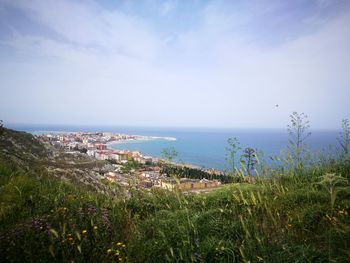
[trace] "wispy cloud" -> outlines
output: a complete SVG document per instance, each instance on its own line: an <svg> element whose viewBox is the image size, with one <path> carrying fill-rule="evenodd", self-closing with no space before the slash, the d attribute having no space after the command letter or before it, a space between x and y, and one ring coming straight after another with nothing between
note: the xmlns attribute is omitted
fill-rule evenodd
<svg viewBox="0 0 350 263"><path fill-rule="evenodd" d="M20 1L14 2L10 1L9 5L22 11L34 21L48 28L61 37L63 42L84 47L93 47L102 51L114 53L120 53L132 56L145 57L152 57L155 53L157 46L156 40L146 22L139 18L128 16L116 10L110 11L102 8L94 2L79 3L71 1Z"/></svg>
<svg viewBox="0 0 350 263"><path fill-rule="evenodd" d="M350 36L348 26L350 19L348 4L342 1L272 1L268 3L260 1L210 1L206 3L183 4L179 1L154 2L141 9L130 3L127 13L118 6L109 8L95 1L7 1L1 0L0 9L7 19L0 21L0 30L11 30L11 36L0 37L0 52L6 53L6 58L0 62L2 93L0 111L6 114L3 118L13 122L45 122L109 124L169 125L273 127L282 125L289 113L294 110L306 111L313 117L315 126L332 128L347 113L346 102L350 97L349 56ZM277 103L281 105L277 112L273 106ZM17 96L26 92L27 96ZM180 22L188 26L179 26Z"/></svg>

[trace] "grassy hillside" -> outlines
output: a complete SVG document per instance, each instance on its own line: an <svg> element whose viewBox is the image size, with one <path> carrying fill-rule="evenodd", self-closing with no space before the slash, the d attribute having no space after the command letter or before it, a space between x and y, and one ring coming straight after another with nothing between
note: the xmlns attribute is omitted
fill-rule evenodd
<svg viewBox="0 0 350 263"><path fill-rule="evenodd" d="M45 174L59 178L67 182L71 182L76 184L83 185L97 192L109 192L109 189L98 179L100 174L103 173L108 163L104 161L99 161L84 154L77 153L73 155L54 148L50 145L41 143L39 140L29 133L21 132L3 128L0 138L0 158L8 167L12 167L13 169L31 173L38 175Z"/></svg>
<svg viewBox="0 0 350 263"><path fill-rule="evenodd" d="M35 170L23 169L21 160L17 167L14 163L15 159L9 151L6 156L2 154L0 160L0 253L2 262L157 262L348 262L350 255L348 248L350 243L350 161L346 159L318 164L303 170L301 175L286 171L273 171L269 177L258 178L254 184L229 184L219 190L203 195L185 195L180 192L170 192L157 189L148 192L140 190L132 190L127 193L120 189L112 194L107 191L103 193L76 180L67 181L53 176L44 166L39 165ZM32 152L32 139L14 143L19 145L24 144L30 147L26 151ZM47 154L42 147L40 153ZM33 145L37 144L33 138Z"/></svg>

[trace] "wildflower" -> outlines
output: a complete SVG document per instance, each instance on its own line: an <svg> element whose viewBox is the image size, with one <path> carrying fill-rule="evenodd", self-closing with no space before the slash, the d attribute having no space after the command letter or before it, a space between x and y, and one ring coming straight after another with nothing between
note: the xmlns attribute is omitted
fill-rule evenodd
<svg viewBox="0 0 350 263"><path fill-rule="evenodd" d="M87 212L90 214L94 214L98 211L97 210L96 206L95 206L91 204L90 203L87 207Z"/></svg>
<svg viewBox="0 0 350 263"><path fill-rule="evenodd" d="M343 210L339 210L338 213L338 214L343 215L347 215L348 214L346 210L342 209Z"/></svg>
<svg viewBox="0 0 350 263"><path fill-rule="evenodd" d="M103 208L101 212L101 215L103 224L108 225L106 226L110 226L109 215L108 210L105 208Z"/></svg>
<svg viewBox="0 0 350 263"><path fill-rule="evenodd" d="M93 229L96 230L99 228L96 226L94 226Z"/></svg>
<svg viewBox="0 0 350 263"><path fill-rule="evenodd" d="M118 246L122 246L122 242L118 242L117 245Z"/></svg>
<svg viewBox="0 0 350 263"><path fill-rule="evenodd" d="M87 232L87 230L83 230L82 233L82 234L86 234Z"/></svg>
<svg viewBox="0 0 350 263"><path fill-rule="evenodd" d="M107 252L107 254L110 254L112 251L112 249L108 249Z"/></svg>
<svg viewBox="0 0 350 263"><path fill-rule="evenodd" d="M125 248L127 246L124 244L122 244L122 247Z"/></svg>

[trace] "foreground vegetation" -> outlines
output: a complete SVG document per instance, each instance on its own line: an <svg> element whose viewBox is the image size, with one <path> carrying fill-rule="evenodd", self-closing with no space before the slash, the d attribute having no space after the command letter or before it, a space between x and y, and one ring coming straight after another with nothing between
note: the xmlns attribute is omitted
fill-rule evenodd
<svg viewBox="0 0 350 263"><path fill-rule="evenodd" d="M45 167L42 160L38 163L35 157L50 155L36 140L24 140L26 135L15 133L11 140L23 145L14 157L7 151L0 151L0 248L1 262L268 262L348 262L350 255L348 248L350 243L350 161L348 155L343 155L338 158L321 158L307 165L301 163L300 157L296 166L288 165L279 167L255 169L255 180L246 183L245 177L248 169L238 171L236 176L241 176L238 183L226 184L218 190L202 195L187 194L156 189L150 191L133 189L127 190L109 184L113 191L108 191L104 188L103 192L73 180L64 180L54 177ZM32 158L26 159L21 155L21 151L32 151ZM1 148L6 145L0 141ZM6 130L7 135L12 133Z"/></svg>
<svg viewBox="0 0 350 263"><path fill-rule="evenodd" d="M106 196L43 174L33 174L8 167L5 163L0 163L1 183L0 198L1 202L0 219L0 252L3 262L31 262L64 261L85 262L89 261L154 262L174 261L213 262L302 262L323 261L346 262L350 256L348 248L350 241L350 189L347 179L337 175L342 174L349 179L350 169L350 162L345 160L326 166L313 168L301 177L284 174L277 174L270 178L260 179L254 184L235 184L227 185L221 189L205 195L184 195L178 192L171 192L156 190L149 192L138 190L131 191L129 197L121 196Z"/></svg>

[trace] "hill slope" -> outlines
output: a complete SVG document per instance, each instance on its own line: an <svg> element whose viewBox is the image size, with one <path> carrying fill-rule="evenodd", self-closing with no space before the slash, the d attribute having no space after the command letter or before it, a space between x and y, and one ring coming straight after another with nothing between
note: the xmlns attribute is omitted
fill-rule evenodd
<svg viewBox="0 0 350 263"><path fill-rule="evenodd" d="M0 181L0 253L2 262L115 262L270 262L347 262L350 257L348 249L350 242L350 188L347 180L350 176L350 160L341 160L312 167L304 171L302 176L292 176L286 171L274 171L275 176L258 179L255 184L231 184L221 189L205 195L183 195L179 192L156 190L149 192L139 190L131 191L126 199L124 195L110 194L107 190L102 194L101 186L87 187L74 173L75 168L81 171L83 178L88 168L81 168L81 156L75 157L56 152L39 143L30 135L7 130L5 134L8 138L1 138ZM58 168L67 171L67 175L56 174Z"/></svg>
<svg viewBox="0 0 350 263"><path fill-rule="evenodd" d="M0 137L0 158L6 160L15 164L20 167L29 169L30 166L39 162L42 160L47 160L52 156L52 152L50 151L40 142L32 135L28 133L16 131L10 129L2 128L2 134Z"/></svg>
<svg viewBox="0 0 350 263"><path fill-rule="evenodd" d="M10 165L23 170L39 173L45 173L62 179L66 181L72 181L95 189L95 190L104 192L108 190L103 182L102 184L99 176L105 172L109 165L103 161L98 161L84 154L69 154L56 149L48 144L44 144L41 142L31 134L24 132L16 131L9 129L3 128L2 136L0 136L0 161L6 162L8 166Z"/></svg>

